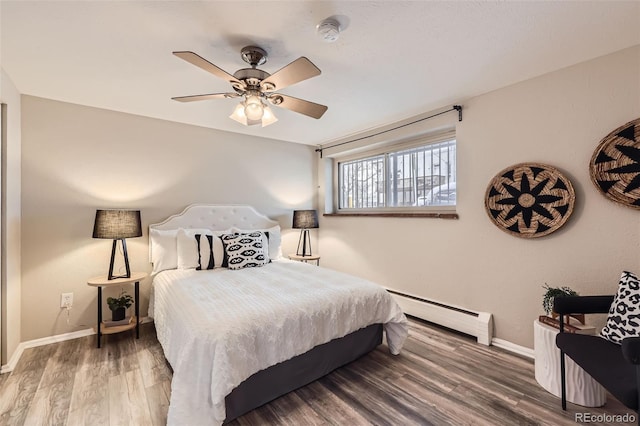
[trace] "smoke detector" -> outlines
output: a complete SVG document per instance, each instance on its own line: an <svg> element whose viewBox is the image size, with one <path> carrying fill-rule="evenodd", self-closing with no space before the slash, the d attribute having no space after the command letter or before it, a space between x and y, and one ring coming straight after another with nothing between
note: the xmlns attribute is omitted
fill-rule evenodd
<svg viewBox="0 0 640 426"><path fill-rule="evenodd" d="M319 23L316 27L316 32L319 38L325 42L329 43L333 43L339 38L340 30L340 26L339 22L332 18L328 18Z"/></svg>

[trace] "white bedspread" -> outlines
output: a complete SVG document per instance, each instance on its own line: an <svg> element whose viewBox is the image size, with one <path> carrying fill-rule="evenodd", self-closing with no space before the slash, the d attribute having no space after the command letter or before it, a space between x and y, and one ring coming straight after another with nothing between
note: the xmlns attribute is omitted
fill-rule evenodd
<svg viewBox="0 0 640 426"><path fill-rule="evenodd" d="M360 278L299 262L277 261L260 268L250 268L236 271L221 269L210 271L180 270L163 271L154 278L150 312L154 319L158 338L174 370L168 418L168 425L195 426L221 424L225 417L224 399L236 386L256 372L305 352L316 346L346 335L370 324L383 323L390 352L398 354L408 334L407 321L399 306L382 287Z"/></svg>

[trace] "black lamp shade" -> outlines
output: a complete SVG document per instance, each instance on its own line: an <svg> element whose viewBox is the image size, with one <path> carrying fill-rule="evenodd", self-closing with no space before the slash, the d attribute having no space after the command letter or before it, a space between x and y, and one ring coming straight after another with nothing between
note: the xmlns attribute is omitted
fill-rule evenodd
<svg viewBox="0 0 640 426"><path fill-rule="evenodd" d="M142 232L140 214L140 210L123 210L113 209L111 210L96 210L93 233L93 238L109 239L113 239L109 270L107 275L109 280L120 278L131 278L130 269L125 238L142 237ZM123 255L126 271L124 275L116 276L113 273L117 241L121 241Z"/></svg>
<svg viewBox="0 0 640 426"><path fill-rule="evenodd" d="M139 210L97 210L96 213L93 232L93 238L114 239L120 239L138 237L142 237L142 230Z"/></svg>
<svg viewBox="0 0 640 426"><path fill-rule="evenodd" d="M294 210L293 215L293 224L292 228L297 229L303 229L318 228L319 226L318 221L317 210Z"/></svg>

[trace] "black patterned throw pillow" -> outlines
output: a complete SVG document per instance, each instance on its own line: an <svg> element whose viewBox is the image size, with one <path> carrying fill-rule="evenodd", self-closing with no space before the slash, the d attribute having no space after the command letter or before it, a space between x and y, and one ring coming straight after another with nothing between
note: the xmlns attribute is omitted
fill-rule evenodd
<svg viewBox="0 0 640 426"><path fill-rule="evenodd" d="M195 234L195 238L197 246L198 252L198 260L196 270L209 270L214 269L213 237L212 235Z"/></svg>
<svg viewBox="0 0 640 426"><path fill-rule="evenodd" d="M261 232L254 232L243 234L226 234L221 237L225 250L225 260L223 261L229 269L234 270L251 267L259 267L264 265L270 261L266 253L263 239L265 235Z"/></svg>
<svg viewBox="0 0 640 426"><path fill-rule="evenodd" d="M631 337L640 336L640 282L635 274L625 271L621 275L618 291L610 308L606 325L602 330L601 335L613 343L621 344L624 338Z"/></svg>

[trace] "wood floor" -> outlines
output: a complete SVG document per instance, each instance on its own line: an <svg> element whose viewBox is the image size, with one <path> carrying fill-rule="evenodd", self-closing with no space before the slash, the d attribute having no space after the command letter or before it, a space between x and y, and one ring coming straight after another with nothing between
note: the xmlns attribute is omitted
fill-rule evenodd
<svg viewBox="0 0 640 426"><path fill-rule="evenodd" d="M559 400L540 387L535 380L533 362L496 348L479 345L472 339L431 325L412 320L410 334L401 356L391 356L384 344L366 356L301 389L290 393L232 422L234 426L255 425L574 425L575 412L622 414L631 412L610 396L604 408L586 408L570 404L566 412L561 411ZM152 324L142 325L140 339L136 341L129 332L105 337L103 349L95 349L95 336L87 337L26 350L14 371L0 376L0 425L165 425L170 391L171 371L166 363Z"/></svg>

